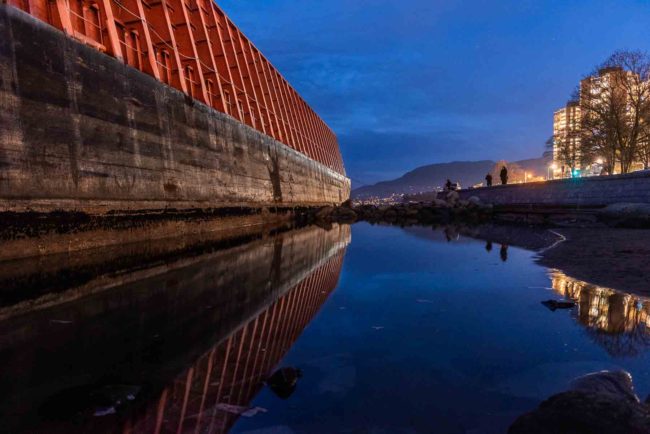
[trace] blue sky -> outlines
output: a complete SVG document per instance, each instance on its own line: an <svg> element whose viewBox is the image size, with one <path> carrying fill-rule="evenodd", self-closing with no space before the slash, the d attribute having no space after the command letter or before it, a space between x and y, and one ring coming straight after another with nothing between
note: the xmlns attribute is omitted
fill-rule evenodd
<svg viewBox="0 0 650 434"><path fill-rule="evenodd" d="M357 185L396 177L417 166L438 162L487 159L522 159L541 155L544 141L552 134L552 111L563 105L581 77L590 71L616 49L650 49L650 1L571 1L494 0L490 1L385 0L217 0L218 4L262 51L338 135L347 170Z"/></svg>

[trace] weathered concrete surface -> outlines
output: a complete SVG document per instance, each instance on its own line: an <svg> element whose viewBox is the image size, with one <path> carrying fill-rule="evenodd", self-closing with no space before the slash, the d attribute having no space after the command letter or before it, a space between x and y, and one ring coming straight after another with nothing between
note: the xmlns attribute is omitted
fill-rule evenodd
<svg viewBox="0 0 650 434"><path fill-rule="evenodd" d="M165 220L134 227L124 230L118 230L107 228L100 228L62 233L50 232L41 236L2 240L0 244L0 269L3 265L2 261L15 261L19 259L79 252L84 256L92 256L96 249L106 249L110 248L123 249L128 245L138 248L144 243L160 242L171 244L175 242L186 243L190 240L210 240L235 238L251 233L267 231L292 223L292 214L279 215L275 214L264 216L255 213L255 215L197 221L183 219L175 220ZM49 259L41 258L41 262Z"/></svg>
<svg viewBox="0 0 650 434"><path fill-rule="evenodd" d="M44 217L27 213L14 213L11 219L6 215L0 219L5 225L6 229L0 229L0 269L3 261L14 261L18 259L49 255L64 254L101 248L105 249L109 247L123 248L126 244L139 244L162 240L170 244L175 239L186 243L188 238L208 240L235 238L247 233L258 232L292 222L297 218L293 212L277 212L275 213L252 213L248 215L221 216L181 214L180 216L164 215L159 219L145 218L139 221L139 216L112 217L114 216L88 217L75 219L66 214L61 217L48 215ZM46 220L43 224L38 223L40 219ZM83 255L92 255L91 251Z"/></svg>
<svg viewBox="0 0 650 434"><path fill-rule="evenodd" d="M623 175L556 180L552 181L510 185L459 191L461 199L467 199L475 195L485 203L490 203L496 206L514 206L529 205L583 207L601 207L612 204L624 202L633 203L650 203L650 170Z"/></svg>
<svg viewBox="0 0 650 434"><path fill-rule="evenodd" d="M312 206L341 203L349 198L349 179L243 124L202 104L187 98L181 93L114 59L64 36L61 32L13 8L0 4L0 163L0 211L79 211L96 214L119 210L215 208L225 206Z"/></svg>
<svg viewBox="0 0 650 434"><path fill-rule="evenodd" d="M285 232L271 236L259 230L243 231L238 238L225 239L216 234L208 238L177 238L96 250L89 252L73 252L69 254L0 262L0 321L88 297L108 293L123 286L136 285L154 293L161 286L137 282L174 277L176 283L189 279L193 282L187 285L187 291L203 291L217 286L237 300L237 291L266 291L278 278L287 286L292 286L349 244L351 237L350 226L335 224L329 231L313 226ZM187 273L192 269L200 269L205 281L197 274ZM178 277L184 273L192 277L184 279Z"/></svg>

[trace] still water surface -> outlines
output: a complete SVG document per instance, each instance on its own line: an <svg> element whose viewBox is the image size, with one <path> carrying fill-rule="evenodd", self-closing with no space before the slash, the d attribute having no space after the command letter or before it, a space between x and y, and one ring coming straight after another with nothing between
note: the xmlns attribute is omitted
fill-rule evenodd
<svg viewBox="0 0 650 434"><path fill-rule="evenodd" d="M463 237L449 241L443 231L420 228L405 229L358 224L353 227L352 242L347 251L339 286L284 359L282 365L299 366L304 374L293 396L284 402L264 388L251 405L268 408L268 412L252 418L241 418L233 432L323 433L342 432L401 433L503 433L518 415L530 410L549 395L564 390L572 378L603 369L627 369L632 373L640 396L650 393L650 353L645 349L650 340L645 331L646 311L614 329L610 321L623 321L608 303L620 301L608 294L574 294L580 287L557 271L552 273L534 263L534 253L514 247L505 249L495 242L491 251L486 250L487 242ZM549 311L540 302L557 298L565 289L581 300L581 312Z"/></svg>
<svg viewBox="0 0 650 434"><path fill-rule="evenodd" d="M191 433L503 433L517 416L532 409L551 394L564 390L572 378L603 369L625 369L632 373L640 397L650 394L650 336L646 330L650 305L645 299L589 284L535 264L535 252L437 229L388 227L359 224L330 229L306 228L222 249L205 249L173 259L155 259L128 272L102 268L102 276L68 272L57 278L75 282L74 288L58 289L67 302L55 303L43 295L26 307L13 301L0 309L0 363L4 366L0 389L5 399L0 408L6 432ZM565 296L579 302L572 310L550 311L540 302ZM77 296L81 288L105 286L107 280L111 289ZM25 281L38 286L37 277Z"/></svg>

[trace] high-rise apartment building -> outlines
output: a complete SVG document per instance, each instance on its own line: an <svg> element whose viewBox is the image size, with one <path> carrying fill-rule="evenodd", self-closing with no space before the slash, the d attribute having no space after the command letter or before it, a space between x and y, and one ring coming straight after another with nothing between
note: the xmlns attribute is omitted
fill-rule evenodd
<svg viewBox="0 0 650 434"><path fill-rule="evenodd" d="M589 128L589 117L596 113L602 104L610 104L613 99L623 102L628 101L628 92L629 86L639 83L638 76L620 67L607 67L599 70L597 75L590 76L580 81L579 97L554 113L553 138L553 177L571 176L571 169L582 171L589 169L593 173L601 161L603 156L596 161L590 162L582 161L581 148L581 130L585 127ZM614 171L620 170L620 166L615 166ZM632 104L627 104L632 111Z"/></svg>
<svg viewBox="0 0 650 434"><path fill-rule="evenodd" d="M553 163L554 177L568 175L573 168L580 168L580 131L581 109L580 104L576 101L571 101L564 107L554 112L553 135Z"/></svg>

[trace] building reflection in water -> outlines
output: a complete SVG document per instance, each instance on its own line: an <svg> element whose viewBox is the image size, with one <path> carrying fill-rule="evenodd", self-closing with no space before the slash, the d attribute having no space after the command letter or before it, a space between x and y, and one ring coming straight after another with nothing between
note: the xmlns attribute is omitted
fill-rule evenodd
<svg viewBox="0 0 650 434"><path fill-rule="evenodd" d="M650 299L587 283L570 277L558 270L551 270L552 288L561 295L576 302L577 306L576 318L579 323L586 327L591 337L603 347L613 356L634 356L650 346Z"/></svg>
<svg viewBox="0 0 650 434"><path fill-rule="evenodd" d="M209 249L197 256L194 248L186 255L175 253L173 260L141 259L146 266L108 274L83 283L83 298L76 287L58 293L57 298L33 304L23 301L13 306L3 306L0 324L0 362L3 367L0 391L5 398L0 405L0 416L7 433L152 433L226 433L277 368L279 363L337 285L346 249L350 241L350 227L335 225L329 232L315 227L299 229L214 251ZM117 401L114 409L107 403L98 408L95 402L98 395ZM65 271L62 278L71 280L72 271Z"/></svg>

